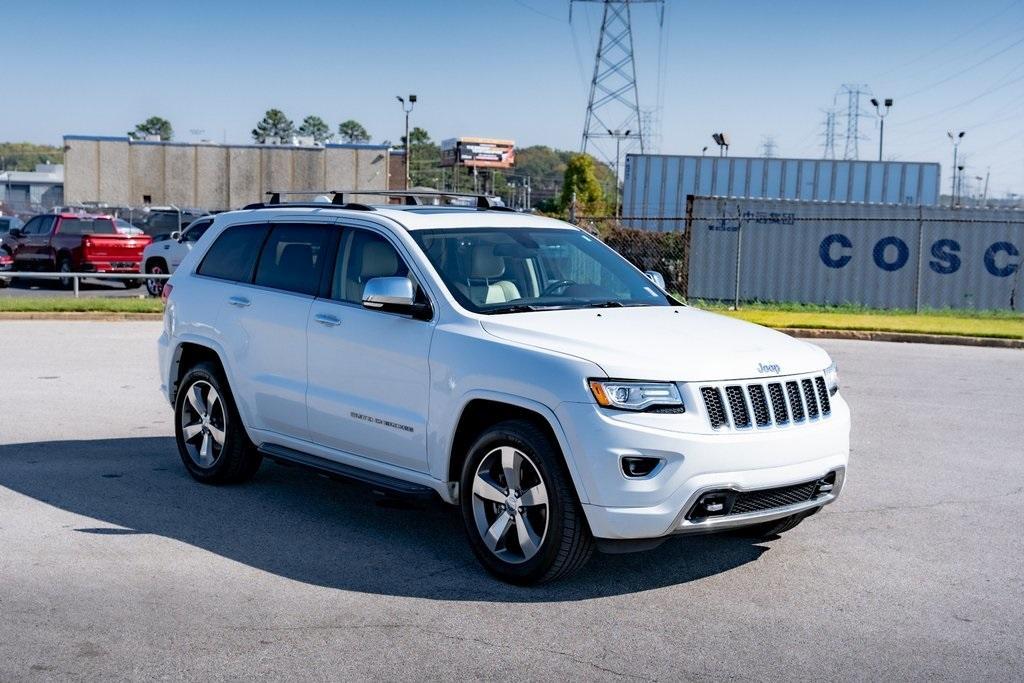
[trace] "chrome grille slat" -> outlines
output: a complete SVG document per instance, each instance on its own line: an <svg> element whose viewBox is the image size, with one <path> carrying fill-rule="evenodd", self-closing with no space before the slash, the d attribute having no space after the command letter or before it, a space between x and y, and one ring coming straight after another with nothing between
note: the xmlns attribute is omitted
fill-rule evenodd
<svg viewBox="0 0 1024 683"><path fill-rule="evenodd" d="M831 411L830 399L826 384L823 376L815 377L815 383L817 388L819 400L821 406L821 410L824 415L829 415Z"/></svg>
<svg viewBox="0 0 1024 683"><path fill-rule="evenodd" d="M747 408L743 390L741 386L736 385L726 386L726 396L734 427L739 428L746 428L751 426L751 420Z"/></svg>
<svg viewBox="0 0 1024 683"><path fill-rule="evenodd" d="M768 404L763 386L758 384L748 385L748 392L755 422L760 427L769 426L771 423L771 416L768 408Z"/></svg>
<svg viewBox="0 0 1024 683"><path fill-rule="evenodd" d="M803 422L805 418L805 412L800 392L799 387L796 381L788 381L785 386L791 414L794 422Z"/></svg>
<svg viewBox="0 0 1024 683"><path fill-rule="evenodd" d="M805 400L809 419L815 419L819 417L819 409L812 380L808 378L801 379L801 384L803 391L803 395Z"/></svg>
<svg viewBox="0 0 1024 683"><path fill-rule="evenodd" d="M818 421L831 416L831 403L823 375L813 375L765 383L737 384L725 384L717 386L703 386L699 388L712 429L730 428L739 429L780 427Z"/></svg>
<svg viewBox="0 0 1024 683"><path fill-rule="evenodd" d="M769 393L771 400L776 425L784 425L789 423L789 415L784 394L780 383L772 383L768 385Z"/></svg>

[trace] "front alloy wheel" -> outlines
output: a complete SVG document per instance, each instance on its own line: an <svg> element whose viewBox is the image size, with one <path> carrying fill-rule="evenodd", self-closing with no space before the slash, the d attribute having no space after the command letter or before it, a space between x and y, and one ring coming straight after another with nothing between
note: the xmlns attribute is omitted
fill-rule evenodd
<svg viewBox="0 0 1024 683"><path fill-rule="evenodd" d="M473 512L478 532L487 548L499 559L512 564L519 564L534 558L545 539L548 528L548 499L547 490L536 466L526 454L511 446L503 446L490 451L480 462L473 480Z"/></svg>
<svg viewBox="0 0 1024 683"><path fill-rule="evenodd" d="M156 297L161 296L165 281L163 279L147 278L145 282L147 291L151 296ZM154 264L147 268L147 273L155 275L160 275L164 274L164 269L162 265L158 264Z"/></svg>
<svg viewBox="0 0 1024 683"><path fill-rule="evenodd" d="M475 555L485 568L500 579L520 585L536 584L570 575L584 565L592 552L594 543L560 449L548 430L534 421L511 419L485 429L468 451L460 479L460 504L468 540Z"/></svg>

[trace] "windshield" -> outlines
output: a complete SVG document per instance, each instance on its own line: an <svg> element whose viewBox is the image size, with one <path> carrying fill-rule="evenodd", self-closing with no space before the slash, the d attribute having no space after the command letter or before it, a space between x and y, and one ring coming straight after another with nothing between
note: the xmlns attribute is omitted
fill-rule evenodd
<svg viewBox="0 0 1024 683"><path fill-rule="evenodd" d="M631 306L666 306L674 303L647 278L599 240L579 230L510 228L469 228L463 229L419 230L410 232L440 275L452 295L467 309L480 313L497 313L570 308Z"/></svg>

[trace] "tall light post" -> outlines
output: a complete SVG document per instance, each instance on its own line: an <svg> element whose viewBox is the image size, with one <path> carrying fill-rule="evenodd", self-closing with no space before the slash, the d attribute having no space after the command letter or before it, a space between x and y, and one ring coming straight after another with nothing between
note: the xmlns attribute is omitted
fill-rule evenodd
<svg viewBox="0 0 1024 683"><path fill-rule="evenodd" d="M884 118L889 112L893 104L893 98L885 98L881 104L877 98L871 98L870 102L875 108L880 124L879 147L879 161L883 161L884 124Z"/></svg>
<svg viewBox="0 0 1024 683"><path fill-rule="evenodd" d="M713 133L712 137L715 143L719 146L720 156L721 157L727 156L730 143L728 135L722 131L718 133Z"/></svg>
<svg viewBox="0 0 1024 683"><path fill-rule="evenodd" d="M957 133L948 130L947 134L953 145L954 154L953 157L953 174L951 186L951 208L956 205L957 183L957 168L958 148L960 143L965 135L965 131L960 131Z"/></svg>
<svg viewBox="0 0 1024 683"><path fill-rule="evenodd" d="M615 167L614 171L615 177L615 206L614 215L618 216L619 210L619 180L620 158L620 145L622 140L637 136L631 134L631 130L628 129L623 132L619 130L614 130L607 129L608 135L616 140L616 148Z"/></svg>
<svg viewBox="0 0 1024 683"><path fill-rule="evenodd" d="M396 96L405 114L405 175L405 188L407 191L410 187L411 142L409 138L409 116L417 100L416 94L409 94L407 100L400 96Z"/></svg>

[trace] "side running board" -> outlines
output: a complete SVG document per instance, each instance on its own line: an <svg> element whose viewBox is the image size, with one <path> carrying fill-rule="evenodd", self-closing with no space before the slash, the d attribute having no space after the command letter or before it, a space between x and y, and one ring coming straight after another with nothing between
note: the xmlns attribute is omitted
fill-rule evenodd
<svg viewBox="0 0 1024 683"><path fill-rule="evenodd" d="M427 501L437 499L437 492L432 488L334 461L275 444L265 443L259 446L258 451L269 459L287 464L294 464L332 476L364 484L373 490L391 496Z"/></svg>

